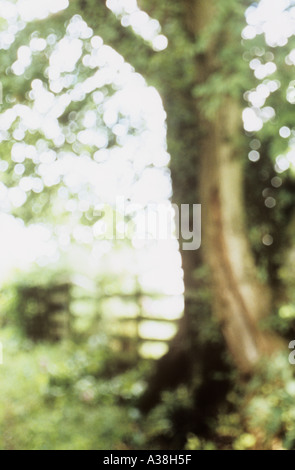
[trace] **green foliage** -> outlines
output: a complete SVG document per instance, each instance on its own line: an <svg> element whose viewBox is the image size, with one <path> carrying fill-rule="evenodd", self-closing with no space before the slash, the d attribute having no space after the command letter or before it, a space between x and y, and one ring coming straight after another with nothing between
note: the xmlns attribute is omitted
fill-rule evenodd
<svg viewBox="0 0 295 470"><path fill-rule="evenodd" d="M79 327L60 343L33 343L31 339L50 340L49 304L58 280L55 273L35 277L11 285L0 294L1 341L4 345L4 365L0 367L2 380L0 418L3 429L0 438L0 449L95 449L184 448L191 450L278 448L295 449L294 374L287 361L287 351L260 366L251 380L246 383L233 374L217 322L210 320L211 300L210 277L205 268L195 269L200 262L197 258L192 276L197 286L197 292L188 292L190 336L185 339L189 346L192 376L188 382L164 392L161 401L145 419L137 408L137 402L146 387L151 364L117 352L108 340L103 328L78 304ZM106 7L104 2L71 0L69 9L44 21L31 23L18 33L9 51L0 50L0 69L4 97L3 111L18 103L32 106L31 87L32 79L41 79L45 89L49 91L48 62L56 41L62 38L73 14L81 15L106 44L113 46L152 85L161 93L167 115L169 150L172 156L171 169L174 187L174 201L180 203L198 203L198 182L200 160L199 137L203 127L196 112L196 101L201 104L202 117L211 120L228 95L234 97L245 107L250 105L249 92L273 79L280 85L267 99L265 105L273 108L275 115L265 123L260 131L238 136L244 167L249 234L262 280L272 286L276 312L262 327L280 332L288 338L294 336L295 313L293 252L294 236L294 169L280 172L281 186L273 186L272 181L278 174L275 165L278 155L287 156L294 139L294 104L285 98L294 84L294 67L285 62L294 45L293 37L284 48L271 48L260 35L252 41L241 41L244 9L251 2L217 1L217 14L211 25L198 38L187 26L186 2L141 1L141 6L160 22L160 30L169 39L169 49L161 52L153 51L150 43L135 35L130 28L120 27L119 20ZM59 224L69 225L73 218L84 226L92 226L101 219L93 212L94 204L86 211L67 212L61 202L61 195L66 193L66 200L77 203L79 196L62 179L40 191L28 191L26 204L11 211L27 223L37 221L55 226ZM57 120L66 138L62 150L92 158L94 148L86 143L73 143L72 134L82 129L86 111L97 110L97 126L106 132L108 149L121 144L102 119L103 109L94 102L92 94L87 92L84 97L69 104ZM1 173L1 181L8 189L17 186L23 176L40 177L40 162L26 159L23 175L18 175L10 156L13 145L19 141L13 135L21 122L18 117L1 140L0 159L8 164L7 170ZM21 77L14 75L11 66L17 57L18 48L34 38L45 38L55 36L43 52L34 52L32 63ZM68 80L67 93L93 73L81 58L91 50L90 39L84 39L83 52L71 77L64 73L63 78ZM26 133L23 140L27 145L59 153L60 147L38 130ZM262 64L273 61L278 70L267 80L255 78L250 71L249 62L259 58ZM211 53L211 45L215 46L211 77L202 78L201 57ZM113 295L119 286L123 290L126 273L121 273L120 283L112 276L108 283L108 294ZM116 92L116 84L107 81L100 88L103 100L109 99ZM259 163L250 162L246 156L258 140ZM290 127L291 139L283 139L278 132L282 126ZM128 122L128 135L137 135L141 127ZM276 205L270 209L265 203L268 196L275 199ZM266 235L274 237L274 244L261 244ZM0 31L8 25L1 19ZM126 121L126 116L119 115L118 122Z"/></svg>
<svg viewBox="0 0 295 470"><path fill-rule="evenodd" d="M112 360L112 354L103 337L90 337L87 344L75 344L69 341L56 345L43 344L37 346L19 337L15 329L7 328L1 332L1 338L5 351L5 360L1 368L1 375L3 382L1 389L1 426L0 449L5 450L21 449L36 450L65 450L116 449L140 448L145 444L140 422L140 414L133 405L145 384L142 378L146 365L112 378L105 379L107 363ZM128 407L122 407L122 400L129 403Z"/></svg>
<svg viewBox="0 0 295 470"><path fill-rule="evenodd" d="M249 429L264 448L268 448L272 445L278 445L277 437L281 435L281 447L288 449L293 449L295 440L293 421L295 409L294 408L294 375L293 370L289 367L286 353L272 357L270 361L263 363L250 383L247 385L246 390L247 401L244 402L244 415ZM259 430L264 430L264 434L259 437Z"/></svg>

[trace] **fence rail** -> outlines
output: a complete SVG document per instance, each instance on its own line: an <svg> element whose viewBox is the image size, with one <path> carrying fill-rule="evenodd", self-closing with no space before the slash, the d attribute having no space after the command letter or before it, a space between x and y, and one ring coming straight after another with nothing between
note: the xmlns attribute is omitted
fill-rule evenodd
<svg viewBox="0 0 295 470"><path fill-rule="evenodd" d="M21 309L23 322L27 335L33 339L42 339L58 341L80 331L89 334L98 333L101 329L108 334L111 340L116 341L116 347L125 350L126 345L136 353L144 356L157 357L166 351L168 343L176 333L179 320L182 316L181 305L181 296L146 292L138 288L131 292L108 292L100 285L92 292L74 283L67 282L44 287L36 286L31 287L22 286L19 290L19 308ZM175 312L175 298L179 301L179 312ZM155 307L152 302L160 302ZM173 315L169 311L174 310Z"/></svg>

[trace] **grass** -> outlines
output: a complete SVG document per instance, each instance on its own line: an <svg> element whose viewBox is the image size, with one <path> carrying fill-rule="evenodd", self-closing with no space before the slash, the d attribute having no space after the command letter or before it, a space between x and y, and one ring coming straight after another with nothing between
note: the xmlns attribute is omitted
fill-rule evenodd
<svg viewBox="0 0 295 470"><path fill-rule="evenodd" d="M103 379L98 380L88 375L83 377L82 370L87 374L88 356L82 352L77 360L77 347L71 343L51 344L41 344L35 345L18 337L14 330L7 328L1 331L1 340L3 344L4 360L0 368L1 387L0 396L0 424L0 450L81 450L134 449L142 447L144 438L138 423L138 415L134 408L118 403L118 389L126 388L126 383L113 388L116 392L112 392L112 381L107 386ZM83 356L85 365L76 366Z"/></svg>

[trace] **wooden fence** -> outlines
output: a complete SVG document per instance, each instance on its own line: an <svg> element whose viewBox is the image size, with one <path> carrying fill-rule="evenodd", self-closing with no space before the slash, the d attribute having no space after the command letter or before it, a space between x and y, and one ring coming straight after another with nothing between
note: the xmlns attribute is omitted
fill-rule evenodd
<svg viewBox="0 0 295 470"><path fill-rule="evenodd" d="M102 286L94 286L90 289L76 282L66 282L44 287L35 286L21 287L19 292L24 328L28 336L35 340L47 340L58 341L75 334L95 335L103 332L108 335L115 349L125 351L132 351L139 356L159 358L167 351L169 342L176 333L179 319L182 315L182 306L183 300L181 296L169 296L158 293L144 293L136 282L136 289L131 292L109 292Z"/></svg>

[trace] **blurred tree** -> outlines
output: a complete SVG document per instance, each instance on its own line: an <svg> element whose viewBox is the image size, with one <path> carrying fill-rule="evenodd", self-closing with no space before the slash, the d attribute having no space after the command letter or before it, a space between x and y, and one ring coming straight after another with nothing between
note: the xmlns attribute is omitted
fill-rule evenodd
<svg viewBox="0 0 295 470"><path fill-rule="evenodd" d="M196 111L198 122L198 156L200 160L199 175L199 196L203 206L203 255L211 270L214 309L219 320L229 349L238 367L244 372L249 372L263 353L274 351L275 343L273 339L260 332L258 324L261 319L270 313L270 295L267 288L259 280L250 245L245 222L245 207L243 189L243 157L246 153L245 140L243 136L241 99L243 92L245 70L243 66L241 41L240 36L243 23L243 4L238 5L232 2L222 2L217 6L214 2L196 1L187 3L187 26L194 38L203 38L203 44L196 55L196 84L194 88Z"/></svg>

